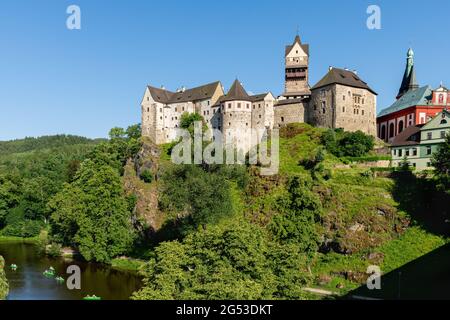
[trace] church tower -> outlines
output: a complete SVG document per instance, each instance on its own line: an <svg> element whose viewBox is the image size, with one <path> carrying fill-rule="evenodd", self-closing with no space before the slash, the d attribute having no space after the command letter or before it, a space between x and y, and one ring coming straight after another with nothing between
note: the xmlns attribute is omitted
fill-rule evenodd
<svg viewBox="0 0 450 320"><path fill-rule="evenodd" d="M311 93L308 81L309 51L309 44L302 44L299 35L297 35L292 45L286 46L285 53L285 91L283 96L287 98L300 98L309 97Z"/></svg>
<svg viewBox="0 0 450 320"><path fill-rule="evenodd" d="M407 53L407 62L405 71L399 92L397 96L397 99L401 98L406 92L419 88L419 85L417 84L415 71L414 66L414 53L412 49L410 48Z"/></svg>

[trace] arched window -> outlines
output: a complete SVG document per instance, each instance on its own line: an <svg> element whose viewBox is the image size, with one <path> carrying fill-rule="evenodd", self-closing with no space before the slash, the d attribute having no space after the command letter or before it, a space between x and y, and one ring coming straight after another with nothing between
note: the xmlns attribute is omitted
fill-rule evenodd
<svg viewBox="0 0 450 320"><path fill-rule="evenodd" d="M403 126L403 121L400 121L398 125L398 133L401 133L403 130L404 124Z"/></svg>
<svg viewBox="0 0 450 320"><path fill-rule="evenodd" d="M392 138L394 135L394 129L395 131L394 125L392 122L389 126L389 138Z"/></svg>
<svg viewBox="0 0 450 320"><path fill-rule="evenodd" d="M381 130L380 138L383 140L387 139L386 138L386 126L384 125L382 125Z"/></svg>
<svg viewBox="0 0 450 320"><path fill-rule="evenodd" d="M444 95L443 94L439 94L439 104L443 104L444 102Z"/></svg>
<svg viewBox="0 0 450 320"><path fill-rule="evenodd" d="M447 124L447 120L446 119L442 119L444 120L441 120L440 124Z"/></svg>

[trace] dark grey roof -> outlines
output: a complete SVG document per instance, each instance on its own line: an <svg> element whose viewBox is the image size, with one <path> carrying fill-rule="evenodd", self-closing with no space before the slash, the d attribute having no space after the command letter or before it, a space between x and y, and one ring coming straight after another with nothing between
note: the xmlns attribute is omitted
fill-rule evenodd
<svg viewBox="0 0 450 320"><path fill-rule="evenodd" d="M423 124L419 125L416 125L407 127L407 128L395 137L391 145L392 146L399 146L416 145L420 143L420 130L423 126Z"/></svg>
<svg viewBox="0 0 450 320"><path fill-rule="evenodd" d="M250 100L253 102L265 100L263 99L270 93L261 93L263 94L259 94L250 96Z"/></svg>
<svg viewBox="0 0 450 320"><path fill-rule="evenodd" d="M183 102L203 100L212 98L218 86L220 86L220 81L215 82L211 83L197 87L185 90L184 92L173 92L163 89L153 87L149 86L148 87L152 96L155 101L167 104L172 103L179 103Z"/></svg>
<svg viewBox="0 0 450 320"><path fill-rule="evenodd" d="M220 101L221 102L239 100L250 101L250 97L245 90L239 81L236 79L233 83L227 94L219 99Z"/></svg>
<svg viewBox="0 0 450 320"><path fill-rule="evenodd" d="M285 56L287 56L292 49L295 44L298 43L299 43L301 47L309 57L309 45L307 44L302 44L299 35L297 35L292 45L290 45L286 46L285 51Z"/></svg>
<svg viewBox="0 0 450 320"><path fill-rule="evenodd" d="M313 90L321 88L328 85L335 84L339 84L348 86L358 88L366 89L376 95L378 94L370 88L367 83L360 79L358 75L351 71L332 67L328 72L312 89Z"/></svg>
<svg viewBox="0 0 450 320"><path fill-rule="evenodd" d="M278 106L284 105L295 104L303 102L306 99L300 98L296 98L294 99L286 99L280 100L274 105L275 107Z"/></svg>

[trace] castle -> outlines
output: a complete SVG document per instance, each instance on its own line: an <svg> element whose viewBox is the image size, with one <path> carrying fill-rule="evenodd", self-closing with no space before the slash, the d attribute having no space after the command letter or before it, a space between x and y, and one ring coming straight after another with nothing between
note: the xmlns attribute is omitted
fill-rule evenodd
<svg viewBox="0 0 450 320"><path fill-rule="evenodd" d="M249 135L251 130L268 131L293 123L309 123L315 126L329 128L341 128L347 131L355 131L360 130L367 134L376 136L376 93L354 71L330 67L327 74L312 88L309 84L309 45L303 43L297 34L293 43L285 47L285 80L284 93L276 98L271 92L253 95L249 95L237 78L227 92L219 81L189 89L182 87L174 92L151 86L147 86L142 102L142 134L157 144L169 143L177 139L182 113L198 113L203 117L210 131L219 130L224 138L224 143L241 143L252 139Z"/></svg>

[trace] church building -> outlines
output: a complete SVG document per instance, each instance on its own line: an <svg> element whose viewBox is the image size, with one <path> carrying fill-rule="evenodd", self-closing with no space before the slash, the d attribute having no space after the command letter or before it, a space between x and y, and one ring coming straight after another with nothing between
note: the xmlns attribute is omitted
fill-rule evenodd
<svg viewBox="0 0 450 320"><path fill-rule="evenodd" d="M420 87L417 81L414 60L414 52L410 48L407 53L407 61L404 76L395 102L389 107L383 110L378 114L377 121L377 127L378 137L386 142L392 143L396 136L403 132L407 128L411 126L423 125L428 122L445 108L450 106L450 91L441 84L440 87L434 90L428 85Z"/></svg>

